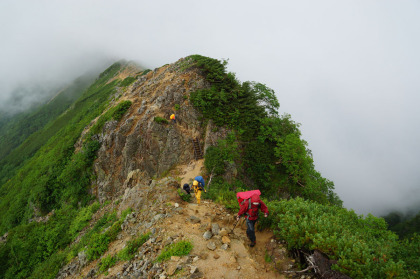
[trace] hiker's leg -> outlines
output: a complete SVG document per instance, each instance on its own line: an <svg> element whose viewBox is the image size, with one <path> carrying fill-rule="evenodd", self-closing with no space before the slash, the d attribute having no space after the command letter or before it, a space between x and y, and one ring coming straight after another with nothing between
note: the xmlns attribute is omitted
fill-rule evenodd
<svg viewBox="0 0 420 279"><path fill-rule="evenodd" d="M254 243L256 241L255 230L255 224L256 220L250 220L246 219L247 229L246 234L247 232L248 239L249 237L250 241Z"/></svg>
<svg viewBox="0 0 420 279"><path fill-rule="evenodd" d="M203 191L199 190L196 192L196 195L197 203L200 204L201 194L201 192Z"/></svg>

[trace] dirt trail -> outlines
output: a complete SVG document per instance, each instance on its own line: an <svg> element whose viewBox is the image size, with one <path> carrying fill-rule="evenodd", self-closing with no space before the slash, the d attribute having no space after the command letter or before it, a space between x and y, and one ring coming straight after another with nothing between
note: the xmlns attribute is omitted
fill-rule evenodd
<svg viewBox="0 0 420 279"><path fill-rule="evenodd" d="M249 241L246 236L246 226L243 219L228 236L230 240L230 247L226 250L219 248L213 251L209 250L207 246L210 240L218 244L217 247L221 246L221 240L216 237L209 240L203 239L203 233L211 228L211 224L218 223L221 229L224 228L230 233L234 225L234 216L228 213L224 207L216 204L211 201L205 200L198 206L195 202L195 198L193 198L191 203L183 203L181 206L185 208L184 213L173 218L166 220L164 225L168 231L176 232L181 229L186 237L191 240L194 245L193 251L190 253L199 255L200 260L195 263L206 278L223 278L227 279L240 278L286 278L274 270L273 264L267 263L265 259L267 249L266 246L273 238L273 233L266 231L260 232L256 231L257 242L256 246L252 248L248 246ZM184 183L189 183L191 179L202 173L203 160L199 160L190 163L188 166L181 166L181 186ZM193 216L198 217L202 222L194 224L188 221L189 216Z"/></svg>
<svg viewBox="0 0 420 279"><path fill-rule="evenodd" d="M266 257L270 250L269 246L273 246L273 234L268 231L256 232L257 242L255 247L248 247L249 241L246 236L246 228L243 218L232 232L235 221L235 215L229 213L224 206L215 203L210 200L202 200L200 205L196 204L195 197L189 202L182 201L174 188L164 188L169 189L167 199L161 203L161 208L165 207L168 212L172 212L170 218L164 218L155 223L152 227L160 233L158 237L163 241L169 237L188 240L194 245L190 255L195 260L190 264L197 267L200 275L195 277L186 270L173 274L163 278L180 278L233 279L241 278L245 279L286 278L286 276L276 271L273 262L267 262ZM126 243L142 230L143 221L137 220L130 225L131 229L122 231L117 240L109 244L109 250L102 256L115 255L125 247ZM196 176L202 174L203 159L177 168L178 180L181 184L188 183ZM116 265L109 269L107 273L96 274L95 278L135 278L128 276L121 276L130 263L119 261ZM77 273L65 278L87 278L90 271L98 266L100 259L90 262L90 263ZM212 225L218 223L220 230L224 229L228 232L227 236L215 235L207 241L203 236L206 231L211 231ZM169 273L170 266L177 266L180 260L175 258L164 263L164 270ZM277 264L278 268L285 269L292 263L291 259L284 257ZM216 248L212 251L208 247L209 242L214 242ZM227 241L230 245L226 250L222 249L222 244ZM157 248L157 246L149 246L148 250ZM195 222L191 222L191 216L195 217ZM279 244L274 242L280 250ZM179 210L173 211L178 206ZM143 216L139 211L138 216ZM157 216L153 212L152 216ZM134 227L138 228L133 231Z"/></svg>

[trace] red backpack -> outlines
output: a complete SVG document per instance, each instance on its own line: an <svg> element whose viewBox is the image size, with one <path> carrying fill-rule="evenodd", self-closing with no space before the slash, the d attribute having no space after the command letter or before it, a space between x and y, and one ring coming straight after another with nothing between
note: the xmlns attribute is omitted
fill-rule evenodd
<svg viewBox="0 0 420 279"><path fill-rule="evenodd" d="M260 204L259 202L255 202L251 203L251 197L255 194L259 196L261 195L261 192L258 190L251 190L253 191L242 192L238 192L236 196L237 196L238 201L239 205L241 205L246 201L244 200L248 200L248 210L246 214L247 216L247 218L252 217L257 217L258 215L258 210L260 206Z"/></svg>

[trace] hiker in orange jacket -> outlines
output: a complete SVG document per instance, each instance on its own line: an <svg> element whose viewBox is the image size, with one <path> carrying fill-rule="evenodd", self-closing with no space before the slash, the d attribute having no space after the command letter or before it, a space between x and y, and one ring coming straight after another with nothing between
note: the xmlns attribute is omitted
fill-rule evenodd
<svg viewBox="0 0 420 279"><path fill-rule="evenodd" d="M171 114L173 115L170 115L170 121L171 119L173 123L176 123L176 119L175 114Z"/></svg>
<svg viewBox="0 0 420 279"><path fill-rule="evenodd" d="M269 212L267 207L257 194L253 194L250 199L245 199L240 206L240 209L237 216L237 221L239 221L240 216L244 214L246 215L246 219L247 229L246 233L251 242L249 245L250 247L254 247L256 243L255 228L255 224L258 219L258 211L260 208L263 213L264 211L264 217L267 217Z"/></svg>

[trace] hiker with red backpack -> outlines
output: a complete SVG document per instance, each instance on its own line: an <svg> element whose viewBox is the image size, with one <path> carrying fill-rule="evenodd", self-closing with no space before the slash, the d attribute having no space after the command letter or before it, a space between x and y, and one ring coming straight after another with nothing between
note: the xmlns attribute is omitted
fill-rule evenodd
<svg viewBox="0 0 420 279"><path fill-rule="evenodd" d="M260 198L260 194L261 194L259 190L252 190L254 191L242 192L237 193L238 202L240 203L240 209L237 216L237 222L241 216L245 214L246 218L246 222L247 228L246 233L251 242L249 245L250 247L254 247L256 243L255 228L255 224L258 219L258 214L259 208L264 213L264 217L268 217L268 209L264 202Z"/></svg>

